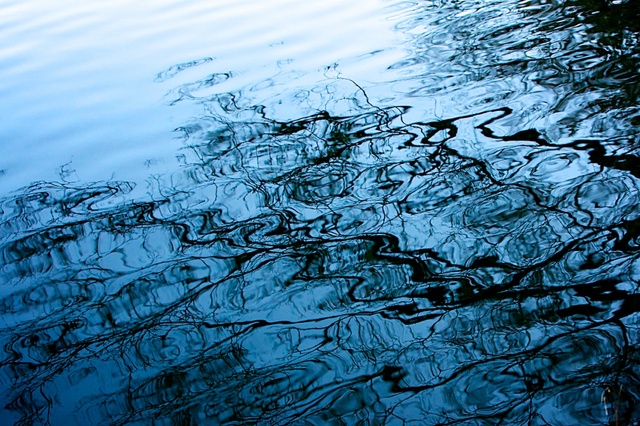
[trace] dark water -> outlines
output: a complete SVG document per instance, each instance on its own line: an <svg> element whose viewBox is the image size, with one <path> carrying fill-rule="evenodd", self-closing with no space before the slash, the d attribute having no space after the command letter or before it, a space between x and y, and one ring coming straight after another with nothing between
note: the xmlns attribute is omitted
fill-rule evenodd
<svg viewBox="0 0 640 426"><path fill-rule="evenodd" d="M149 82L166 94L148 114L177 115L143 131L132 122L148 116L130 106L132 135L162 134L134 159L143 158L135 179L120 179L123 171L92 180L81 178L78 168L107 170L116 160L96 160L129 139L117 132L60 129L58 140L77 137L90 146L94 137L105 143L104 153L75 155L70 164L56 163L59 179L36 179L5 166L5 186L26 178L28 184L4 194L0 202L2 423L9 424L295 424L628 425L640 420L640 165L639 161L640 21L636 2L566 1L466 1L384 2L365 18L387 26L394 39L376 51L368 46L382 41L360 33L353 5L341 26L354 21L353 38L361 36L366 55L356 54L339 35L326 34L334 50L314 47L318 38L300 41L326 62L320 67L294 44L273 66L254 73L250 64L203 55L153 71ZM334 18L343 15L339 3L330 6ZM117 126L126 128L128 120L112 118ZM77 117L79 129L91 127Z"/></svg>

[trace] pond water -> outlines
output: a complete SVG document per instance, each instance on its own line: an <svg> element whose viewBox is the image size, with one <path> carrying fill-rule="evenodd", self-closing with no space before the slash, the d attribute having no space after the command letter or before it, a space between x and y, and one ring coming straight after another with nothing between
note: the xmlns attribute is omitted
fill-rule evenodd
<svg viewBox="0 0 640 426"><path fill-rule="evenodd" d="M450 425L625 425L640 422L640 76L640 19L634 2L594 0L329 1L316 4L286 0L87 2L68 0L62 6L40 0L0 0L0 110L4 116L0 128L0 411L4 424Z"/></svg>

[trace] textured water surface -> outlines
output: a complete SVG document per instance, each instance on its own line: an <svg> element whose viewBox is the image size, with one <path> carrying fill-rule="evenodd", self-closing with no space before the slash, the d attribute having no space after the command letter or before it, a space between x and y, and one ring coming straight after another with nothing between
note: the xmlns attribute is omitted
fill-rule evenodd
<svg viewBox="0 0 640 426"><path fill-rule="evenodd" d="M0 108L8 119L0 125L2 184L0 235L0 375L2 419L9 424L294 424L629 425L640 419L640 292L639 38L640 22L634 2L564 1L321 2L194 2L75 4L62 8L33 1L0 3L0 25L15 43L0 46Z"/></svg>

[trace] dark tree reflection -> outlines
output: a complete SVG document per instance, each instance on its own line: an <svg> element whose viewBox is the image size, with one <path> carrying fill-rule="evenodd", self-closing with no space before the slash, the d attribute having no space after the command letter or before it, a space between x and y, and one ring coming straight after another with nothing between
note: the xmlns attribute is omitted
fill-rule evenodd
<svg viewBox="0 0 640 426"><path fill-rule="evenodd" d="M563 73L550 65L553 76L544 77L538 61L567 61L565 56L500 64L470 48L467 57L491 62L474 65L476 83L523 74L568 94L545 108L544 114L565 114L558 128L540 126L507 101L469 102L466 113L441 119L408 120L412 106L377 106L357 83L339 75L285 97L290 118L283 119L276 103L254 103L251 88L199 97L196 90L233 78L233 73L220 73L172 90L173 102L200 102L208 112L179 129L185 140L179 172L149 179L146 198L132 196L133 183L107 182L79 185L41 182L1 200L2 314L0 381L6 390L2 401L11 421L19 423L200 424L627 424L640 416L638 305L640 222L640 180L636 160L637 134L632 125L637 104L634 47L628 47L615 75L603 68ZM585 34L614 34L594 42L596 63L610 42L623 49L604 15L588 13L595 5L585 2L573 16L566 11L572 4L546 6L530 3L519 26L539 37L547 36L549 49L559 28L544 29L551 17L568 29L579 23ZM480 42L497 54L525 55L527 46L503 41L518 29L503 25L501 34L493 27ZM579 113L561 106L574 97L594 107ZM175 66L158 77L163 80L209 59ZM588 94L606 90L618 75L619 91L596 99ZM624 38L638 35L632 24L614 23ZM464 19L451 37L465 37ZM415 9L404 24L417 24ZM606 119L609 127L601 131L595 124ZM438 5L439 13L447 17L447 6ZM535 42L530 49L544 49L546 44Z"/></svg>

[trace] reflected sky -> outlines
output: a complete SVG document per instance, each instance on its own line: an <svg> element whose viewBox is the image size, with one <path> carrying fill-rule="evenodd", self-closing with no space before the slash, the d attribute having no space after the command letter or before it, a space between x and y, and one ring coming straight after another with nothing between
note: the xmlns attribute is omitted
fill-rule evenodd
<svg viewBox="0 0 640 426"><path fill-rule="evenodd" d="M269 78L277 77L281 83L310 84L322 77L322 68L339 61L360 77L379 75L387 64L376 58L372 61L371 52L393 48L394 34L383 5L374 1L354 3L337 1L308 6L292 1L193 2L175 1L130 3L122 1L96 4L68 1L62 5L32 0L0 3L0 27L5 35L4 46L0 45L0 108L4 117L0 132L0 147L5 154L0 161L0 191L14 190L33 181L59 179L61 174L71 180L99 180L113 177L141 182L150 174L161 172L175 166L175 151L181 146L171 131L190 117L201 113L199 106L185 103L167 108L165 94L176 85L194 78L194 73L183 73L178 80L164 85L154 80L157 74L173 65L203 58L215 58L202 72L233 72L235 80L226 84L227 91L252 82L264 82L260 90L264 96L275 96L279 89L268 90Z"/></svg>

